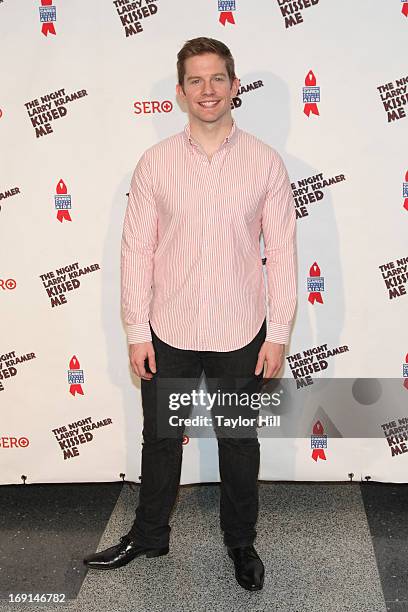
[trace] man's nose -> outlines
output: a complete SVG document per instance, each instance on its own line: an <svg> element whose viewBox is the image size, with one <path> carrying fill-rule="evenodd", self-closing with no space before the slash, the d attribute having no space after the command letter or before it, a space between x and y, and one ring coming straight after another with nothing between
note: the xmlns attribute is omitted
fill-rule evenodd
<svg viewBox="0 0 408 612"><path fill-rule="evenodd" d="M204 81L203 89L203 93L210 95L214 93L214 87L212 81Z"/></svg>

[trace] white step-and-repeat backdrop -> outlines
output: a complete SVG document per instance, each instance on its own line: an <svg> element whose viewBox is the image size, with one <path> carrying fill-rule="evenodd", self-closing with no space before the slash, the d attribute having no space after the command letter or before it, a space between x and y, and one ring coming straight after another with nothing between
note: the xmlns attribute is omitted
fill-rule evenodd
<svg viewBox="0 0 408 612"><path fill-rule="evenodd" d="M32 0L28 2L0 0L1 57L0 122L1 156L0 181L1 268L0 273L0 483L69 482L139 480L142 418L140 383L130 372L126 340L120 312L120 241L131 175L144 149L184 128L188 118L175 100L176 54L187 39L205 35L225 41L234 55L241 87L232 112L238 125L278 149L288 168L297 210L299 267L299 303L282 381L287 383L286 401L279 407L280 432L259 429L262 449L261 478L267 480L356 480L407 481L408 338L406 329L408 273L408 59L408 3L397 0L241 0L231 1L203 0ZM186 431L182 483L218 481L217 440L189 437Z"/></svg>

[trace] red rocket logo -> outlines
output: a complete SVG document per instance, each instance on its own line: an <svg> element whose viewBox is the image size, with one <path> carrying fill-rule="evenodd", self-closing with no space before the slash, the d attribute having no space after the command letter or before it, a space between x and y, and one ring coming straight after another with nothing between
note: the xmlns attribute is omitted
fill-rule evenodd
<svg viewBox="0 0 408 612"><path fill-rule="evenodd" d="M218 0L218 9L220 13L219 17L219 21L224 27L227 21L232 24L235 24L233 13L236 9L236 4L235 0Z"/></svg>
<svg viewBox="0 0 408 612"><path fill-rule="evenodd" d="M404 386L408 391L408 352L405 357L405 363L403 363L403 370Z"/></svg>
<svg viewBox="0 0 408 612"><path fill-rule="evenodd" d="M318 420L313 427L313 433L311 437L312 458L316 463L318 459L326 460L324 448L327 448L327 436L324 432L324 430L321 422Z"/></svg>
<svg viewBox="0 0 408 612"><path fill-rule="evenodd" d="M71 359L69 365L70 369L68 371L68 382L70 385L69 391L74 397L76 393L84 395L84 392L80 383L84 383L84 377L83 370L80 369L80 365L75 355Z"/></svg>
<svg viewBox="0 0 408 612"><path fill-rule="evenodd" d="M56 194L58 194L54 196L55 203L55 207L58 211L57 214L57 218L61 223L65 220L68 221L72 221L70 216L69 209L71 209L71 195L67 194L67 187L64 181L60 179L57 185L56 190Z"/></svg>
<svg viewBox="0 0 408 612"><path fill-rule="evenodd" d="M320 272L320 268L316 262L314 262L311 267L309 271L310 275L307 279L307 286L309 293L308 301L313 305L316 302L323 304L323 299L321 293L324 289L324 277L322 277Z"/></svg>
<svg viewBox="0 0 408 612"><path fill-rule="evenodd" d="M403 195L404 199L403 208L408 211L408 170L405 175L405 180L403 183ZM408 7L408 2L407 5Z"/></svg>
<svg viewBox="0 0 408 612"><path fill-rule="evenodd" d="M317 83L316 78L312 70L310 70L305 79L305 87L303 87L303 102L305 103L304 108L304 112L308 117L312 114L319 115L319 111L317 106L317 102L320 102L320 88L315 84Z"/></svg>
<svg viewBox="0 0 408 612"><path fill-rule="evenodd" d="M56 7L52 5L52 0L41 0L41 7L39 7L40 16L40 20L42 23L42 27L41 32L46 36L50 34L56 35L54 24L56 20Z"/></svg>

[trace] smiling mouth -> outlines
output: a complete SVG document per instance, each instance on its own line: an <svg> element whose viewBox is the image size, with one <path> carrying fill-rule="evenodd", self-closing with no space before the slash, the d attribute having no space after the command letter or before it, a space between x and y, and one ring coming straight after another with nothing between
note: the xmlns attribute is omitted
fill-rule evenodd
<svg viewBox="0 0 408 612"><path fill-rule="evenodd" d="M215 100L217 101L209 101L201 102L197 103L202 107L205 108L214 108L219 102L219 100Z"/></svg>

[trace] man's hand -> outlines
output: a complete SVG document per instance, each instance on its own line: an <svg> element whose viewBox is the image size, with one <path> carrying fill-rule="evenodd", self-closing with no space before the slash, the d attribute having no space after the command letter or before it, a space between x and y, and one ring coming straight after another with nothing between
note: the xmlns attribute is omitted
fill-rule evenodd
<svg viewBox="0 0 408 612"><path fill-rule="evenodd" d="M142 343L129 344L129 355L130 363L134 373L141 378L145 380L150 380L153 378L153 374L147 372L145 368L145 360L147 357L149 369L154 373L156 373L156 369L155 354L152 342L146 342Z"/></svg>
<svg viewBox="0 0 408 612"><path fill-rule="evenodd" d="M261 373L264 367L264 363L266 362L265 371L262 378L271 378L277 374L282 366L284 353L285 344L270 342L265 341L261 347L258 355L258 359L255 370L255 376Z"/></svg>

